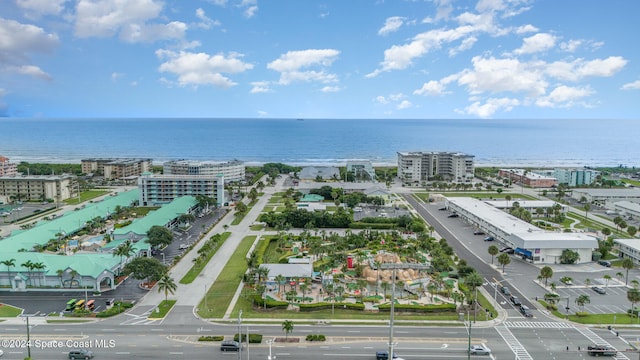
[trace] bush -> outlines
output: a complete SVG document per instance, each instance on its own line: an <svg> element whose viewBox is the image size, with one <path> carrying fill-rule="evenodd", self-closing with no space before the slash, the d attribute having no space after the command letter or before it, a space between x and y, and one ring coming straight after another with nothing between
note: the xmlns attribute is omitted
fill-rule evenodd
<svg viewBox="0 0 640 360"><path fill-rule="evenodd" d="M249 334L249 343L261 343L262 341L263 335L259 334ZM242 334L242 338L241 342L246 342L247 336L247 334ZM239 341L239 335L236 333L233 340L235 341Z"/></svg>
<svg viewBox="0 0 640 360"><path fill-rule="evenodd" d="M589 315L589 313L587 312L576 312L576 316L579 317L585 317Z"/></svg>
<svg viewBox="0 0 640 360"><path fill-rule="evenodd" d="M325 335L321 334L310 334L306 336L306 341L326 341L326 339Z"/></svg>
<svg viewBox="0 0 640 360"><path fill-rule="evenodd" d="M285 301L280 301L274 300L270 298L263 299L261 295L253 295L253 301L256 307L262 308L275 309L287 309L289 303ZM266 300L266 305L265 303Z"/></svg>
<svg viewBox="0 0 640 360"><path fill-rule="evenodd" d="M129 302L116 302L112 307L96 314L96 317L101 318L110 317L118 314L123 312L132 307L133 307L133 304Z"/></svg>
<svg viewBox="0 0 640 360"><path fill-rule="evenodd" d="M319 303L303 304L299 304L299 308L301 312L306 312L330 309L332 309L332 303L328 302L321 302ZM340 309L359 310L361 311L365 309L365 305L361 303L334 303L333 308L336 310Z"/></svg>
<svg viewBox="0 0 640 360"><path fill-rule="evenodd" d="M224 340L224 336L200 336L198 339L198 341L222 341Z"/></svg>
<svg viewBox="0 0 640 360"><path fill-rule="evenodd" d="M400 304L395 304L394 309L401 312L417 312L432 313L453 312L456 310L456 306L453 304L438 304L422 305ZM391 305L389 304L383 304L378 307L379 311L383 311L387 312L390 311Z"/></svg>

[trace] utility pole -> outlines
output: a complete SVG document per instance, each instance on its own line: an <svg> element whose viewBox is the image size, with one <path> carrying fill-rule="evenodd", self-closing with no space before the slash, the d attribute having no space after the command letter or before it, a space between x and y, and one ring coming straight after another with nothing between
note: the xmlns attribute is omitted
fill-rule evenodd
<svg viewBox="0 0 640 360"><path fill-rule="evenodd" d="M27 344L28 358L31 358L30 335L30 329L29 320L29 316L26 317L27 335Z"/></svg>
<svg viewBox="0 0 640 360"><path fill-rule="evenodd" d="M239 347L238 356L238 360L242 360L242 343L243 345L242 336L241 326L242 320L242 310L240 310L238 316L238 333L239 337L238 340L240 346Z"/></svg>
<svg viewBox="0 0 640 360"><path fill-rule="evenodd" d="M395 301L395 285L396 275L397 269L407 269L426 270L430 269L430 266L426 265L410 263L387 263L379 265L381 269L392 269L392 290L391 297L390 314L389 329L388 358L393 360L394 349L394 345L393 339L394 335L393 328L394 323Z"/></svg>
<svg viewBox="0 0 640 360"><path fill-rule="evenodd" d="M467 357L468 360L470 360L471 350L470 352L471 346L471 325L472 325L468 310L467 311L467 319L468 325L467 329L468 335Z"/></svg>

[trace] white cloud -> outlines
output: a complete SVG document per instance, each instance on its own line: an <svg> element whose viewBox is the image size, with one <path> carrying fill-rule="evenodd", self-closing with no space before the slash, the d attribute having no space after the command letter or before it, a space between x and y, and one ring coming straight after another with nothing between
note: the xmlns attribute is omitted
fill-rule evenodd
<svg viewBox="0 0 640 360"><path fill-rule="evenodd" d="M636 81L629 83L625 84L620 88L623 90L640 90L640 80L636 80Z"/></svg>
<svg viewBox="0 0 640 360"><path fill-rule="evenodd" d="M220 26L220 22L219 21L215 21L208 17L205 12L202 8L198 8L197 10L196 8L196 17L201 21L195 25L198 27L204 29L208 29L212 27L213 26Z"/></svg>
<svg viewBox="0 0 640 360"><path fill-rule="evenodd" d="M437 8L436 13L436 17L435 19L436 21L444 19L448 19L450 15L453 10L453 6L451 4L451 0L435 0L435 1Z"/></svg>
<svg viewBox="0 0 640 360"><path fill-rule="evenodd" d="M26 11L28 16L38 17L44 15L57 15L62 13L65 5L69 0L16 0L16 5Z"/></svg>
<svg viewBox="0 0 640 360"><path fill-rule="evenodd" d="M490 98L483 104L478 101L474 102L469 106L464 109L465 113L483 118L487 118L491 116L498 111L511 111L515 106L519 106L521 102L517 99L507 98Z"/></svg>
<svg viewBox="0 0 640 360"><path fill-rule="evenodd" d="M267 81L260 81L256 82L251 82L252 88L249 92L253 94L258 93L268 93L273 91L270 87L270 83Z"/></svg>
<svg viewBox="0 0 640 360"><path fill-rule="evenodd" d="M414 91L413 94L416 95L434 96L446 94L445 87L441 82L432 80L424 84L421 88Z"/></svg>
<svg viewBox="0 0 640 360"><path fill-rule="evenodd" d="M556 37L550 34L546 33L539 33L524 39L522 47L514 51L515 54L527 54L545 51L555 47Z"/></svg>
<svg viewBox="0 0 640 360"><path fill-rule="evenodd" d="M254 65L241 61L242 55L237 53L221 54L211 55L204 53L196 53L183 51L179 52L175 52L167 50L159 50L155 52L160 59L167 59L160 66L158 71L172 73L178 77L178 84L181 86L187 86L212 85L218 87L226 88L237 85L232 80L222 74L231 74L240 73L252 69Z"/></svg>
<svg viewBox="0 0 640 360"><path fill-rule="evenodd" d="M340 87L336 86L326 86L321 89L321 92L327 93L331 93L338 92L342 90Z"/></svg>
<svg viewBox="0 0 640 360"><path fill-rule="evenodd" d="M373 100L376 102L385 105L389 103L389 102L384 96L380 95Z"/></svg>
<svg viewBox="0 0 640 360"><path fill-rule="evenodd" d="M596 59L587 61L583 59L577 59L571 62L559 61L548 64L545 69L546 74L557 79L573 81L578 81L588 77L608 77L612 76L623 68L627 64L627 60L619 56L611 56L605 59Z"/></svg>
<svg viewBox="0 0 640 360"><path fill-rule="evenodd" d="M575 40L574 41L573 39L568 41L560 43L560 48L564 51L571 52L575 52L584 42L585 41L579 39Z"/></svg>
<svg viewBox="0 0 640 360"><path fill-rule="evenodd" d="M279 83L285 85L295 82L302 81L307 82L312 81L316 81L325 83L337 81L336 75L324 72L324 68L331 66L340 53L338 50L330 49L310 49L298 51L289 51L267 65L267 68L281 73ZM321 69L319 71L313 70L304 70L313 67Z"/></svg>
<svg viewBox="0 0 640 360"><path fill-rule="evenodd" d="M543 107L570 107L576 104L577 101L593 94L593 90L589 87L572 87L561 85L551 91L550 95L539 98L536 102L536 105Z"/></svg>
<svg viewBox="0 0 640 360"><path fill-rule="evenodd" d="M31 76L49 81L52 77L39 67L31 64L30 55L36 53L48 53L54 50L59 44L59 39L57 35L45 32L42 28L33 25L23 24L13 20L9 20L0 18L0 72L4 71L10 73Z"/></svg>
<svg viewBox="0 0 640 360"><path fill-rule="evenodd" d="M124 73L114 72L111 74L111 81L113 82L117 82L120 78L124 77Z"/></svg>
<svg viewBox="0 0 640 360"><path fill-rule="evenodd" d="M502 0L479 0L477 4L476 5L476 10L479 12L490 12L504 10L506 7Z"/></svg>
<svg viewBox="0 0 640 360"><path fill-rule="evenodd" d="M182 39L186 30L186 24L176 21L165 24L157 23L147 23L159 17L165 3L155 0L102 0L98 2L91 0L78 0L76 12L75 35L81 38L100 37L109 37L119 34L122 40L129 42L149 42L166 39Z"/></svg>
<svg viewBox="0 0 640 360"><path fill-rule="evenodd" d="M526 24L528 25L519 26L521 27L516 28L515 33L518 34L523 34L527 33L536 32L540 30L536 27L530 24Z"/></svg>
<svg viewBox="0 0 640 360"><path fill-rule="evenodd" d="M407 100L402 100L396 107L396 108L402 110L402 109L406 109L412 107L412 103L411 102Z"/></svg>
<svg viewBox="0 0 640 360"><path fill-rule="evenodd" d="M44 80L51 80L51 76L42 70L40 67L32 65L23 65L15 68L15 72L19 74L24 75L30 76Z"/></svg>
<svg viewBox="0 0 640 360"><path fill-rule="evenodd" d="M244 8L243 12L243 16L247 18L251 18L255 16L258 10L258 4L257 0L241 0L237 7Z"/></svg>
<svg viewBox="0 0 640 360"><path fill-rule="evenodd" d="M405 18L397 16L393 16L395 17L390 17L386 19L384 26L378 31L378 34L384 36L392 32L396 31L403 25Z"/></svg>
<svg viewBox="0 0 640 360"><path fill-rule="evenodd" d="M458 47L453 48L449 50L449 56L454 56L463 51L465 51L471 48L476 43L478 39L476 37L472 36L471 37L465 38Z"/></svg>
<svg viewBox="0 0 640 360"><path fill-rule="evenodd" d="M516 59L508 59L484 58L477 56L472 59L473 70L467 69L459 74L458 83L467 87L471 94L476 94L486 92L496 93L499 92L507 92L524 93L530 96L538 96L544 94L548 84L544 77L544 72L529 63L523 63Z"/></svg>

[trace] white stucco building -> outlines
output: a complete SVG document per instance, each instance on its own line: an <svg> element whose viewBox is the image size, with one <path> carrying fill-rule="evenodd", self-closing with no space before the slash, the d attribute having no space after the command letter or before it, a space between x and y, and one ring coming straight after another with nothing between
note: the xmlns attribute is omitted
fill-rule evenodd
<svg viewBox="0 0 640 360"><path fill-rule="evenodd" d="M226 162L209 162L185 160L175 160L163 163L163 173L167 175L204 175L215 176L222 174L226 182L240 182L245 180L245 174L246 170L244 162L238 160L234 160Z"/></svg>
<svg viewBox="0 0 640 360"><path fill-rule="evenodd" d="M399 178L403 183L412 184L421 184L439 175L446 181L450 181L456 183L472 183L474 176L474 156L458 152L435 152L398 152L398 167L397 174Z"/></svg>

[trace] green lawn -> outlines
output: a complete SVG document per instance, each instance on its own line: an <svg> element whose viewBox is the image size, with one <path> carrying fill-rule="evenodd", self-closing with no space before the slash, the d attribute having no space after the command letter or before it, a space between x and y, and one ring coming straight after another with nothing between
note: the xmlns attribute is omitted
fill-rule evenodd
<svg viewBox="0 0 640 360"><path fill-rule="evenodd" d="M208 290L204 300L199 304L198 311L199 316L206 318L222 318L226 311L239 285L242 278L248 267L246 260L246 256L251 246L256 239L256 236L247 236L241 242L236 250L215 282Z"/></svg>
<svg viewBox="0 0 640 360"><path fill-rule="evenodd" d="M159 305L157 309L160 311L156 312L155 309L148 318L149 319L160 319L165 317L175 304L177 300L163 300Z"/></svg>
<svg viewBox="0 0 640 360"><path fill-rule="evenodd" d="M263 229L264 225L260 224L255 224L257 225L252 225L250 226L250 230L255 231L259 231Z"/></svg>
<svg viewBox="0 0 640 360"><path fill-rule="evenodd" d="M198 264L193 264L189 270L179 282L182 284L188 284L192 283L202 270L207 265L210 260L220 247L221 247L231 234L230 232L225 232L221 234L221 238L219 243L215 250L208 253L206 259Z"/></svg>
<svg viewBox="0 0 640 360"><path fill-rule="evenodd" d="M91 190L87 191L82 191L80 194L80 198L78 201L78 196L74 197L64 200L65 203L69 205L74 205L93 199L106 194L110 192L109 191L99 190Z"/></svg>
<svg viewBox="0 0 640 360"><path fill-rule="evenodd" d="M22 309L8 305L4 304L0 304L0 317L15 317L19 316L22 312Z"/></svg>

